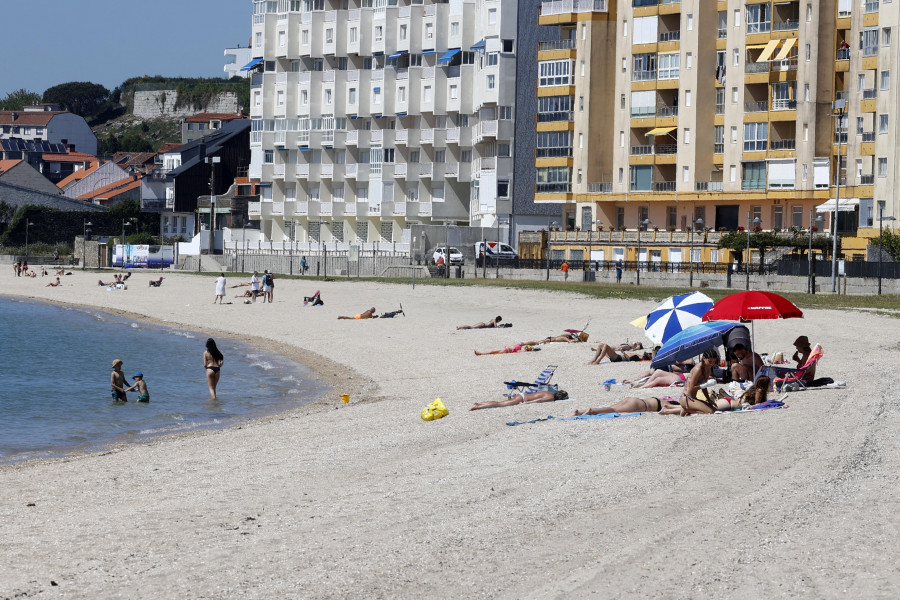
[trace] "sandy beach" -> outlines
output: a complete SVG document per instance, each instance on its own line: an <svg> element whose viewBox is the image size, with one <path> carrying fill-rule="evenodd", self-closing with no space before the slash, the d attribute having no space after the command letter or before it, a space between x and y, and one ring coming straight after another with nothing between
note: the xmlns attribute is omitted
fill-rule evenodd
<svg viewBox="0 0 900 600"><path fill-rule="evenodd" d="M900 471L896 374L900 350L897 319L867 312L807 311L804 319L756 322L757 350L791 352L792 339L804 334L826 350L817 374L848 382L846 389L822 389L790 394L787 409L683 418L652 415L600 420L548 421L509 427L506 422L566 416L576 408L608 405L627 395L654 396L663 390L602 389L601 381L635 377L648 363L587 365L594 343L644 339L629 322L654 306L652 302L592 299L578 294L488 288L391 285L370 282L276 280L275 304L213 306L215 276L167 274L162 288L147 288L151 274L134 273L125 292L97 287L97 273L75 271L57 288L44 287L50 278L16 279L9 268L0 273L3 294L88 306L167 325L248 340L296 359L314 369L334 390L319 403L229 429L162 438L95 453L0 467L0 598L621 598L895 598L900 592L897 483ZM504 380L533 378L548 364L559 365L554 381L575 400L470 412L473 402L502 399ZM472 350L489 350L583 326L589 320L589 344L549 344L539 352L477 357ZM337 321L374 305L379 313L400 307L407 313L392 320ZM424 423L418 412L439 396L451 411L445 419ZM454 326L488 320L500 313L510 329L457 331ZM325 307L303 307L301 297L321 288ZM239 390L242 382L230 381L226 362L220 387Z"/></svg>

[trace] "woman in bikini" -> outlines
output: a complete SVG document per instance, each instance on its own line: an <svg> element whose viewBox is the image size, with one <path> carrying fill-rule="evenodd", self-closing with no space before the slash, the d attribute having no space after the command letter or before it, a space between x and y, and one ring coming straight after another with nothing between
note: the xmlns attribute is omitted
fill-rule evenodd
<svg viewBox="0 0 900 600"><path fill-rule="evenodd" d="M477 403L470 408L471 411L489 408L511 406L519 404L540 403L568 399L568 394L563 390L558 390L554 392L550 391L540 391L528 393L524 392L513 392L506 400L496 401L489 401Z"/></svg>
<svg viewBox="0 0 900 600"><path fill-rule="evenodd" d="M619 350L623 346L611 346L607 344L600 344L597 348L594 356L588 365L598 365L604 358L608 358L612 362L652 360L652 352L646 352L638 353L622 351L620 354Z"/></svg>
<svg viewBox="0 0 900 600"><path fill-rule="evenodd" d="M220 370L224 362L224 358L222 353L217 347L213 338L209 338L206 343L206 349L203 356L203 361L211 400L216 400L216 387L220 377Z"/></svg>
<svg viewBox="0 0 900 600"><path fill-rule="evenodd" d="M677 399L669 397L652 397L648 398L626 397L612 406L582 410L576 410L569 417L588 415L619 413L652 412L656 412L662 414L674 414L670 411L674 406L674 412L680 412L680 405Z"/></svg>
<svg viewBox="0 0 900 600"><path fill-rule="evenodd" d="M692 369L685 383L684 392L680 401L681 410L680 414L685 417L694 414L710 414L719 410L716 402L706 390L699 387L712 377L712 369L719 363L719 355L717 349L711 348L703 352L701 362Z"/></svg>

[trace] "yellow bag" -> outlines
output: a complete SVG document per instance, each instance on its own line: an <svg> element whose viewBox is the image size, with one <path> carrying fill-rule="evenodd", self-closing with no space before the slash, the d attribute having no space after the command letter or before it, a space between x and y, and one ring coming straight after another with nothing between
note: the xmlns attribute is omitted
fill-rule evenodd
<svg viewBox="0 0 900 600"><path fill-rule="evenodd" d="M436 420L444 417L448 415L449 411L442 402L440 398L438 398L423 409L420 416L423 420L428 421Z"/></svg>

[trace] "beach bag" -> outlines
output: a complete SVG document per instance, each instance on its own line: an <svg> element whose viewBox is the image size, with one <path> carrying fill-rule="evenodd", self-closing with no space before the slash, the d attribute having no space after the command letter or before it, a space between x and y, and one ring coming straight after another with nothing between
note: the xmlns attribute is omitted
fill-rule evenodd
<svg viewBox="0 0 900 600"><path fill-rule="evenodd" d="M271 274L266 274L264 277L264 285L267 286L272 286L273 279Z"/></svg>
<svg viewBox="0 0 900 600"><path fill-rule="evenodd" d="M423 409L420 416L424 421L433 421L444 417L448 415L449 411L442 402L440 398L438 398Z"/></svg>

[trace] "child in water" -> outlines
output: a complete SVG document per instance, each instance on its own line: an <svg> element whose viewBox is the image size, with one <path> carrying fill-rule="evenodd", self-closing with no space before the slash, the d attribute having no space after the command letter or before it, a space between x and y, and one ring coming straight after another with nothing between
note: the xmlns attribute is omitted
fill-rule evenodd
<svg viewBox="0 0 900 600"><path fill-rule="evenodd" d="M135 383L130 387L125 390L128 391L134 391L136 387L139 393L138 402L149 402L150 399L147 385L144 379L142 372L136 372L133 376Z"/></svg>

